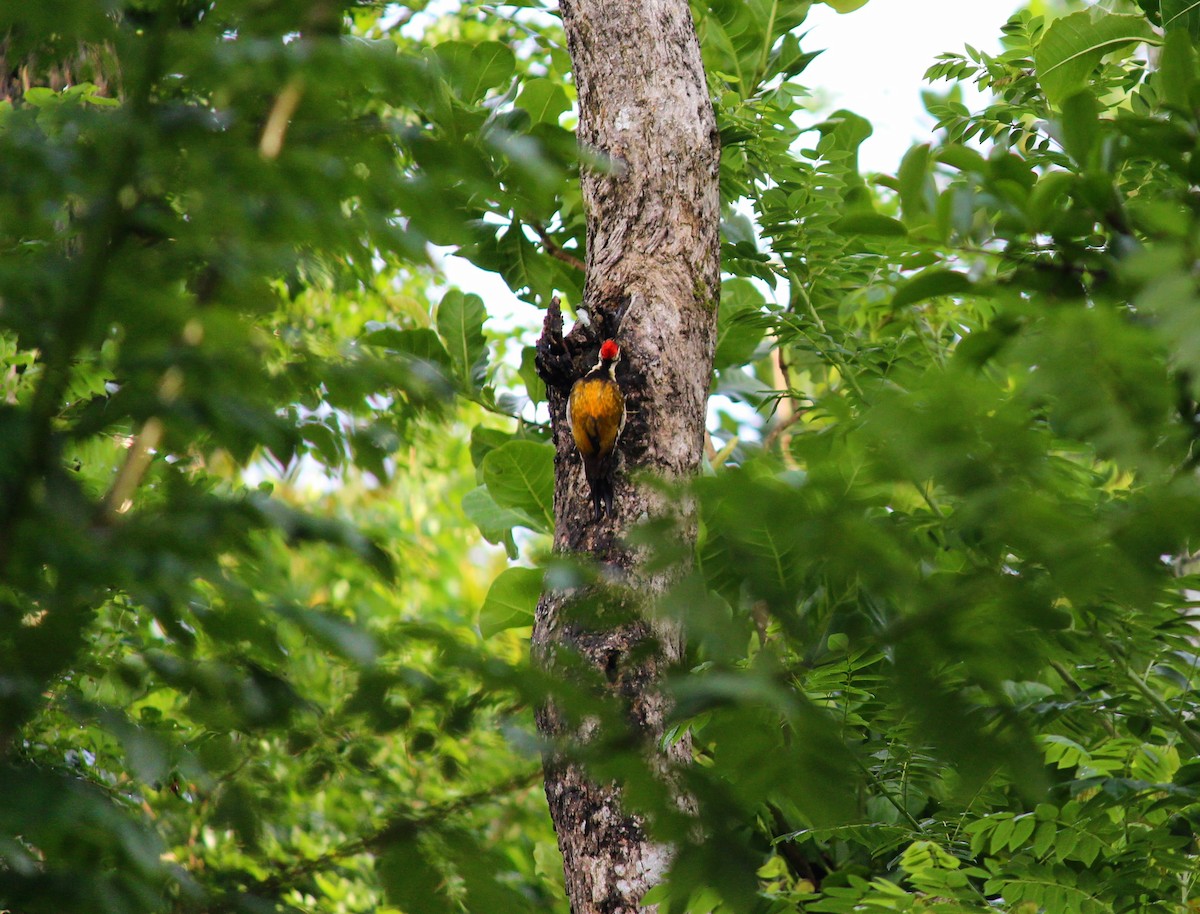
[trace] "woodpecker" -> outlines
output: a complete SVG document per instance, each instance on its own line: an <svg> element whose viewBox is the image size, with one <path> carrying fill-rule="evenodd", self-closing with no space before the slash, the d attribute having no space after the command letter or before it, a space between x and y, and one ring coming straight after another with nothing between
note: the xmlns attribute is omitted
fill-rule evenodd
<svg viewBox="0 0 1200 914"><path fill-rule="evenodd" d="M590 489L597 521L605 511L611 518L613 512L612 460L617 440L624 426L626 415L624 397L615 377L615 370L621 356L620 346L613 339L605 339L601 345L597 364L572 385L567 404L567 421L582 459L586 481Z"/></svg>

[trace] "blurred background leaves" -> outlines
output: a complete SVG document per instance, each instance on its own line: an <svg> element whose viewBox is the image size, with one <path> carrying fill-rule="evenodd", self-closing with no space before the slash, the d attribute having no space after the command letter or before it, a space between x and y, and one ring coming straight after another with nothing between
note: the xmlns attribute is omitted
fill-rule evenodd
<svg viewBox="0 0 1200 914"><path fill-rule="evenodd" d="M16 911L562 911L561 866L541 795L531 709L551 694L571 719L597 722L596 739L574 751L680 850L669 881L650 899L669 911L1178 911L1193 900L1200 821L1193 560L1200 525L1196 156L1197 18L1184 3L1118 3L1012 16L999 54L947 52L929 70L937 131L886 174L860 174L857 152L872 126L854 113L805 110L805 2L693 3L721 133L723 291L706 473L678 493L697 507L700 541L693 556L667 521L651 519L634 535L661 568L683 562L675 587L646 611L683 622L689 654L669 678L675 739L689 734L695 761L668 786L597 682L549 682L527 663L527 629L541 588L577 589L582 619L601 620L638 602L599 569L549 554L554 459L529 345L541 318L446 285L442 246L500 276L524 303L579 302L584 238L569 65L558 23L540 4L450 9L308 2L69 2L0 9L8 101L0 109L0 906ZM973 113L938 81L975 81L991 98Z"/></svg>

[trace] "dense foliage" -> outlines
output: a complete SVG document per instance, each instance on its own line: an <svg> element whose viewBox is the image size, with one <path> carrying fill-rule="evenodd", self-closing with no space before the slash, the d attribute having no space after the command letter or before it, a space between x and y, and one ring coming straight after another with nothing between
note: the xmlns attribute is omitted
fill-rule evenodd
<svg viewBox="0 0 1200 914"><path fill-rule="evenodd" d="M452 508L474 486L464 420L500 406L484 371L483 302L438 288L427 245L474 243L489 212L544 209L571 163L570 133L481 100L530 65L471 21L448 23L437 47L403 38L404 10L385 29L378 12L304 3L80 3L4 5L7 60L35 75L83 47L103 49L80 63L109 68L61 93L34 87L0 112L0 320L5 372L0 477L0 909L19 911L271 910L280 899L300 909L379 910L382 884L410 910L439 910L426 896L447 872L474 909L523 911L554 895L553 835L537 803L537 757L505 740L500 723L528 701L515 642L482 651L471 625L499 558L484 552L474 568L467 521Z"/></svg>
<svg viewBox="0 0 1200 914"><path fill-rule="evenodd" d="M437 244L497 273L528 304L580 300L583 230L569 63L556 20L534 2L427 15L421 3L394 6L247 0L68 2L0 8L5 60L32 76L67 61L79 71L69 90L32 89L0 111L0 772L0 909L16 911L565 911L558 858L540 794L530 708L546 695L603 725L581 756L680 848L670 881L652 893L674 911L1176 912L1195 906L1200 805L1200 733L1190 567L1200 523L1200 327L1195 270L1200 223L1200 14L1185 0L1148 0L1012 17L1001 54L946 54L929 69L938 134L885 175L860 175L856 154L871 125L846 110L818 117L803 109L807 0L693 3L721 131L724 271L709 473L687 488L700 513L700 550L680 550L669 521L651 521L635 532L656 562L685 564L681 584L648 612L673 615L688 629L689 661L671 677L677 728L694 734L696 763L675 776L698 810L685 814L612 705L584 683L549 683L527 666L524 639L539 589L589 584L580 605L601 623L637 601L579 562L547 555L553 468L526 327L451 288L429 263ZM994 95L983 112L964 108L953 82L973 81Z"/></svg>

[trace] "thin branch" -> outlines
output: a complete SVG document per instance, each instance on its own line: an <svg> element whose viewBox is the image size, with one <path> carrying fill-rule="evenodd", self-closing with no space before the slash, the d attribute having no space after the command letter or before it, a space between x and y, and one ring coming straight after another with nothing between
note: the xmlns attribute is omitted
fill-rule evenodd
<svg viewBox="0 0 1200 914"><path fill-rule="evenodd" d="M854 759L859 769L871 782L873 787L892 805L915 832L919 834L925 834L926 830L920 821L916 819L875 773L860 759L855 754Z"/></svg>
<svg viewBox="0 0 1200 914"><path fill-rule="evenodd" d="M1050 660L1049 665L1063 681L1066 685L1074 690L1080 695L1085 695L1086 691L1064 664L1057 660ZM1114 726L1107 716L1101 715L1098 719L1103 727L1110 737L1117 738L1118 734Z"/></svg>
<svg viewBox="0 0 1200 914"><path fill-rule="evenodd" d="M1162 699L1130 665L1119 649L1104 635L1093 628L1092 633L1100 644L1114 661L1137 691L1145 698L1164 719L1172 723L1178 735L1196 755L1200 755L1200 736L1191 730L1186 721Z"/></svg>
<svg viewBox="0 0 1200 914"><path fill-rule="evenodd" d="M792 413L781 420L774 426L763 441L763 449L767 451L771 450L777 440L790 428L803 420L807 411L803 409L796 409Z"/></svg>
<svg viewBox="0 0 1200 914"><path fill-rule="evenodd" d="M768 451L772 450L776 443L780 442L781 455L790 465L794 465L787 450L786 444L780 441L786 431L801 421L808 414L808 408L797 405L800 398L811 403L810 398L801 398L792 394L791 368L786 356L786 345L777 338L775 367L778 377L780 392L773 414L782 410L782 414L762 442L763 450Z"/></svg>
<svg viewBox="0 0 1200 914"><path fill-rule="evenodd" d="M533 221L527 221L526 224L530 226L538 236L549 255L565 263L582 272L586 272L585 264L575 256L558 245L541 224Z"/></svg>
<svg viewBox="0 0 1200 914"><path fill-rule="evenodd" d="M281 152L288 126L303 96L303 81L297 77L289 81L279 93L269 115L260 140L259 151L262 157L269 160L277 158Z"/></svg>
<svg viewBox="0 0 1200 914"><path fill-rule="evenodd" d="M809 341L814 344L819 354L836 368L842 381L849 385L861 399L865 399L865 395L855 376L845 359L838 353L819 345L809 336ZM823 336L829 337L828 331L799 278L793 274L789 279L793 300L799 298L810 318ZM800 314L789 306L793 313L800 317Z"/></svg>
<svg viewBox="0 0 1200 914"><path fill-rule="evenodd" d="M105 521L113 521L116 516L128 510L135 491L140 484L153 458L155 450L161 440L164 429L162 421L156 417L151 417L143 425L130 444L124 460L103 502L101 512Z"/></svg>
<svg viewBox="0 0 1200 914"><path fill-rule="evenodd" d="M345 860L381 849L419 830L444 823L448 818L512 792L541 784L542 773L540 768L511 777L507 780L429 808L419 813L407 810L393 815L373 833L347 841L330 851L309 859L303 859L272 876L241 887L233 893L201 908L207 914L216 914L226 911L243 910L239 902L246 894L272 896L293 888L303 879L315 873L335 867Z"/></svg>

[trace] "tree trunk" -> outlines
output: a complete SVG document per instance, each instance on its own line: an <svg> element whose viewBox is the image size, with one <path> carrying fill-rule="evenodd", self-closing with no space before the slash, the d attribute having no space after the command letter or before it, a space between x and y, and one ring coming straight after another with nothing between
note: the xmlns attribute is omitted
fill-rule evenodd
<svg viewBox="0 0 1200 914"><path fill-rule="evenodd" d="M555 550L591 554L646 605L671 584L669 576L647 572L637 551L623 542L623 535L639 518L689 510L630 480L636 470L678 480L696 470L702 453L719 293L718 137L688 0L560 0L579 96L579 140L584 153L598 155L608 164L583 171L582 188L587 217L585 306L592 325L577 325L563 341L553 308L539 350L557 349L566 367L546 372L556 449ZM621 811L619 785L592 783L567 753L553 752L545 758L546 791L563 858L572 914L634 914L644 893L660 880L670 862L671 849L650 843L640 820ZM682 656L682 638L671 626L638 619L603 628L568 618L569 605L580 594L545 593L538 607L533 636L534 657L551 670L561 649L585 658L623 703L649 754L662 738L667 707L658 687L663 671ZM614 517L595 521L580 461L564 417L569 382L595 364L599 342L614 335L624 353L616 374L626 396L628 419L617 449ZM555 707L539 711L539 729L562 746L585 735L571 729ZM691 744L686 739L670 748L661 766L689 761Z"/></svg>

